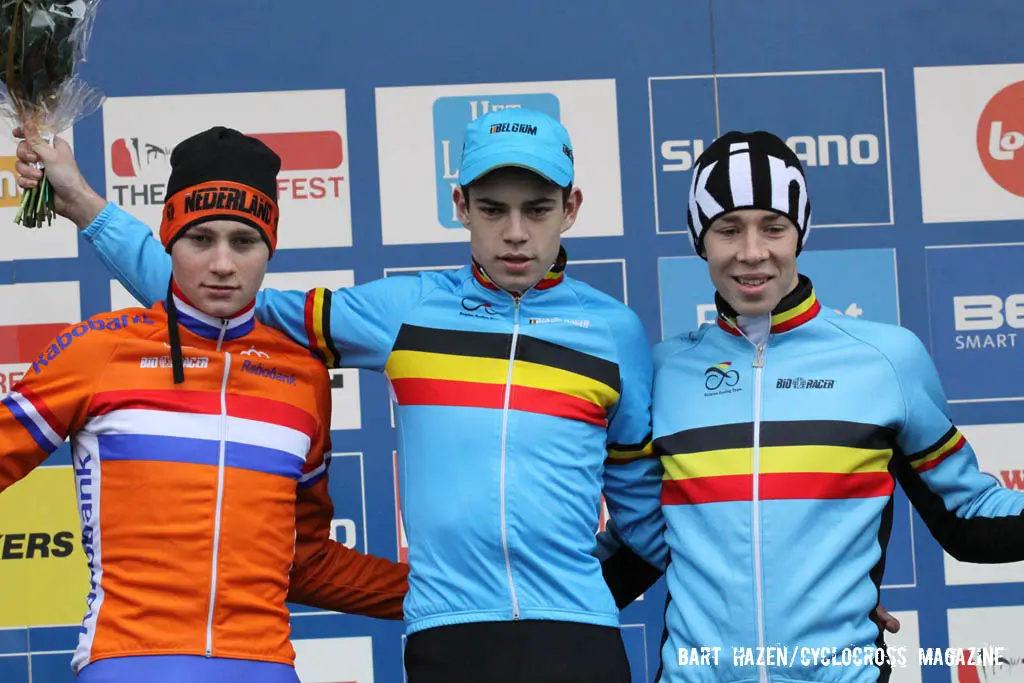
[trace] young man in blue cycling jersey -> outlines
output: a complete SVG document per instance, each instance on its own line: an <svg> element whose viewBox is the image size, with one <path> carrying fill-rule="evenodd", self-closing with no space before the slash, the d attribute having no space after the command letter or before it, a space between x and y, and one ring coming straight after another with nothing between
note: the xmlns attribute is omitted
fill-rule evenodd
<svg viewBox="0 0 1024 683"><path fill-rule="evenodd" d="M695 164L688 208L689 227L696 252L707 261L718 310L716 323L664 341L656 347L653 416L655 447L666 471L662 497L671 561L667 575L670 594L659 681L888 681L891 665L884 656L883 629L876 614L892 517L894 489L897 481L945 550L961 561L992 563L1024 560L1024 494L1003 488L979 471L974 452L950 418L939 376L924 346L913 333L901 327L845 317L818 303L811 280L798 272L797 257L806 242L811 206L801 163L783 141L771 134L730 132L709 146ZM861 648L861 661L851 665L802 657L787 663L735 662L732 649L773 647L800 648ZM679 666L680 649L722 647L718 666ZM709 388L705 378L728 363L730 387Z"/></svg>

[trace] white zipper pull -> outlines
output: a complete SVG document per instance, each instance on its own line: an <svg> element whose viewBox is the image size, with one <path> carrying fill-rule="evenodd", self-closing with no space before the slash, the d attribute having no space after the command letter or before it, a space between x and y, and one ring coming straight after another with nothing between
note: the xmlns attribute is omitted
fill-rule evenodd
<svg viewBox="0 0 1024 683"><path fill-rule="evenodd" d="M230 319L222 319L220 332L218 338L216 350L219 352L221 349L222 343L226 333L228 326L230 323Z"/></svg>
<svg viewBox="0 0 1024 683"><path fill-rule="evenodd" d="M764 368L764 345L756 346L756 355L753 364L754 368Z"/></svg>

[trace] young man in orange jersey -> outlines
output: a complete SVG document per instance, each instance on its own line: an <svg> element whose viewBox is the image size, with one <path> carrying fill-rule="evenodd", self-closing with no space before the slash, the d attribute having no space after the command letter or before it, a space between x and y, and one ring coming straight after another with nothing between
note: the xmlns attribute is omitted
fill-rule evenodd
<svg viewBox="0 0 1024 683"><path fill-rule="evenodd" d="M176 146L160 236L174 263L167 300L150 307L100 315L63 331L0 406L0 492L22 479L70 436L91 591L72 664L82 683L244 681L248 683L296 683L286 599L326 609L399 620L408 579L405 566L350 550L329 538L333 510L326 481L330 455L330 387L321 363L304 348L254 320L254 301L277 241L278 214L276 181L281 159L262 143L230 129L214 127ZM258 362L244 353L253 347L260 352Z"/></svg>

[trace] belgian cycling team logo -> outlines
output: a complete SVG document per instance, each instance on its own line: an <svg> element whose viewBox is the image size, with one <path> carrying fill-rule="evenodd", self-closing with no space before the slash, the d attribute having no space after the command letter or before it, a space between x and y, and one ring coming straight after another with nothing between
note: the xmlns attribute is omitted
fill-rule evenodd
<svg viewBox="0 0 1024 683"><path fill-rule="evenodd" d="M501 313L495 306L488 302L475 301L469 297L464 297L461 302L462 311L458 311L461 316L472 317L484 319L494 319L500 317Z"/></svg>
<svg viewBox="0 0 1024 683"><path fill-rule="evenodd" d="M724 362L712 366L707 369L704 374L705 379L704 384L707 391L704 396L710 396L728 393L738 392L742 389L737 387L740 377L738 371L731 368L732 362Z"/></svg>

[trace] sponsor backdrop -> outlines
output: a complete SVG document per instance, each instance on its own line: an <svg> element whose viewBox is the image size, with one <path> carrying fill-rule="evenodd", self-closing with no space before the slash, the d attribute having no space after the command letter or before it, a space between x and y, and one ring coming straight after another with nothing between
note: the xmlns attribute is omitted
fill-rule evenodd
<svg viewBox="0 0 1024 683"><path fill-rule="evenodd" d="M989 0L938 7L903 0L860 3L718 0L700 3L478 2L453 13L430 3L339 3L322 0L286 5L226 0L181 0L175 3L105 3L100 13L84 76L110 96L102 110L64 134L92 185L155 227L163 199L171 149L181 138L217 123L260 137L281 155L282 233L267 286L305 289L314 284L338 287L467 262L467 234L454 219L451 201L465 123L493 109L530 106L556 116L571 129L584 202L579 223L567 236L569 272L634 307L654 342L714 319L713 289L687 238L684 207L694 159L719 133L732 128L771 130L784 138L806 164L814 211L808 249L800 260L824 303L846 315L905 325L923 339L932 353L951 401L951 413L978 451L980 466L1002 486L1024 490L1024 274L1024 47L1018 38L1024 7L1014 0ZM881 599L905 626L889 643L910 650L896 681L1024 680L1024 566L978 567L946 557L900 493ZM0 499L0 682L72 682L69 664L86 587L67 446ZM18 201L10 136L0 139L0 396L9 390L61 326L133 302L66 222L33 232L11 224ZM363 552L406 559L393 454L396 446L386 382L369 372L333 372L333 532L338 540ZM304 682L402 682L402 624L295 608L293 625L300 674ZM665 591L661 582L622 614L634 682L651 681L657 671ZM994 668L918 663L916 649L1000 645L1007 660Z"/></svg>

